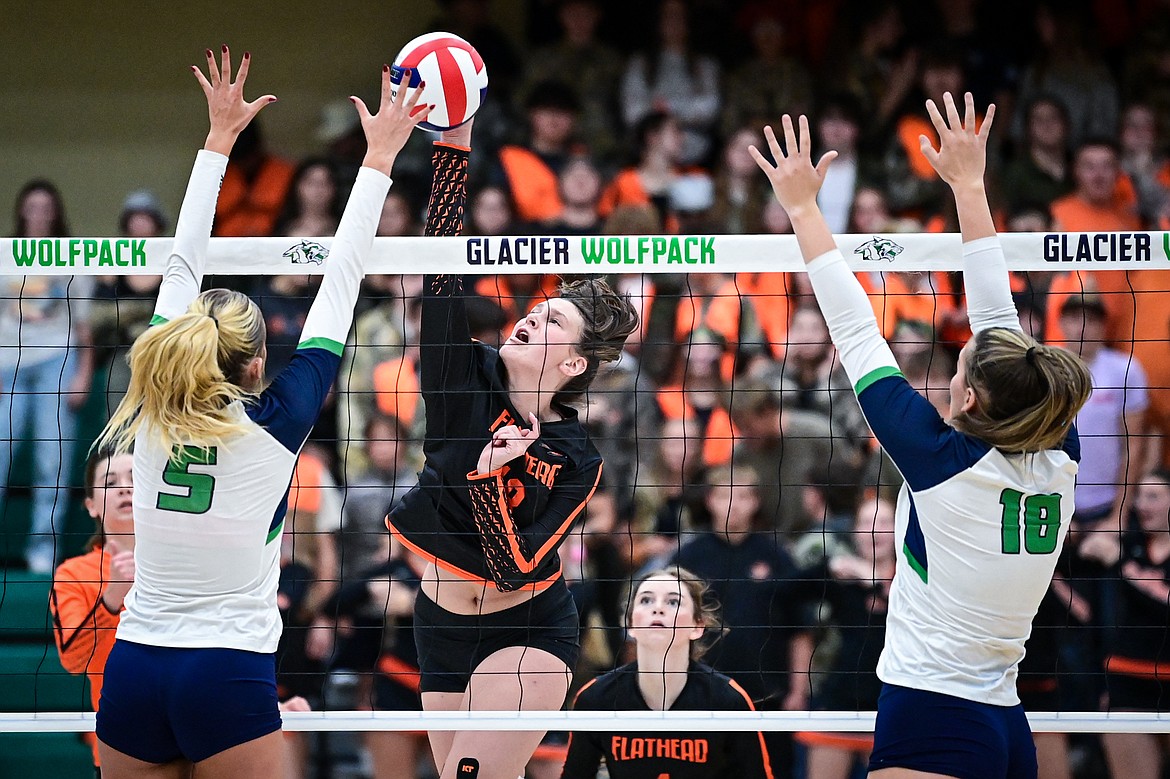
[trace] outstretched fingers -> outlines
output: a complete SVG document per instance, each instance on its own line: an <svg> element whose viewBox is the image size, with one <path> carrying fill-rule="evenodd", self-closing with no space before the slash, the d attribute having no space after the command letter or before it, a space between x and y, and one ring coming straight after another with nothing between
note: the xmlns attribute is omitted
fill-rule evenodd
<svg viewBox="0 0 1170 779"><path fill-rule="evenodd" d="M960 130L965 129L953 97L950 92L945 92L943 98L946 114L951 130Z"/></svg>
<svg viewBox="0 0 1170 779"><path fill-rule="evenodd" d="M210 86L217 86L220 82L220 75L219 66L215 59L213 51L210 48L205 50L205 56L208 64L209 80Z"/></svg>
<svg viewBox="0 0 1170 779"><path fill-rule="evenodd" d="M246 81L250 66L250 52L246 51L242 59L241 64L237 73L235 82L242 90L242 88Z"/></svg>
<svg viewBox="0 0 1170 779"><path fill-rule="evenodd" d="M976 128L976 115L973 94L969 91L964 94L965 112L964 127L970 131L974 132Z"/></svg>
<svg viewBox="0 0 1170 779"><path fill-rule="evenodd" d="M824 153L816 165L815 169L819 177L823 180L831 163L837 158L838 154L837 150L829 150Z"/></svg>
<svg viewBox="0 0 1170 779"><path fill-rule="evenodd" d="M192 65L191 69L204 92L205 96L211 98L213 87L207 78L199 68L198 66Z"/></svg>
<svg viewBox="0 0 1170 779"><path fill-rule="evenodd" d="M231 84L231 66L230 51L227 44L223 44L221 50L220 82Z"/></svg>
<svg viewBox="0 0 1170 779"><path fill-rule="evenodd" d="M799 146L791 117L787 114L782 115L782 127L784 135L785 147L787 154L782 157L777 155L777 162L784 158L797 156L799 152Z"/></svg>
<svg viewBox="0 0 1170 779"><path fill-rule="evenodd" d="M354 105L358 113L360 122L364 123L370 119L371 115L364 101L359 97L351 95L349 99Z"/></svg>
<svg viewBox="0 0 1170 779"><path fill-rule="evenodd" d="M988 106L976 135L985 141L993 122L996 111L996 107L994 103L988 104Z"/></svg>
<svg viewBox="0 0 1170 779"><path fill-rule="evenodd" d="M382 69L379 112L383 111L394 104L394 97L390 66L385 64ZM400 98L407 85L407 79L403 79L399 92Z"/></svg>
<svg viewBox="0 0 1170 779"><path fill-rule="evenodd" d="M935 103L931 98L926 101L926 110L937 134L941 137L950 129Z"/></svg>
<svg viewBox="0 0 1170 779"><path fill-rule="evenodd" d="M403 102L403 111L409 116L414 117L417 109L424 112L429 115L431 106L423 106L422 109L418 109L418 104L423 92L425 86L425 82L420 82L419 86L411 91L409 95Z"/></svg>
<svg viewBox="0 0 1170 779"><path fill-rule="evenodd" d="M771 162L762 154L754 144L748 146L748 152L758 166L765 174L770 176L775 169Z"/></svg>

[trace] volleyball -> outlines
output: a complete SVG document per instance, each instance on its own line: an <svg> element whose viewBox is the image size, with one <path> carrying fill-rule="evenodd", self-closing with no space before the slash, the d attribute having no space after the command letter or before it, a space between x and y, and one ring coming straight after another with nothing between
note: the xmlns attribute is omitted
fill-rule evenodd
<svg viewBox="0 0 1170 779"><path fill-rule="evenodd" d="M481 56L467 41L456 35L446 32L433 32L416 37L405 45L398 54L391 69L392 90L395 95L402 84L413 87L425 82L426 86L419 103L435 105L428 120L418 126L433 131L448 130L463 124L474 116L485 98L488 82L486 66Z"/></svg>

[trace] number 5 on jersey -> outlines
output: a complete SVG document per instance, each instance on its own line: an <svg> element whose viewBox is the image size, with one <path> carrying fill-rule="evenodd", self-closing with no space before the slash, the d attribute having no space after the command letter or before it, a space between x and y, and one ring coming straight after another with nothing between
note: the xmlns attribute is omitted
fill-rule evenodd
<svg viewBox="0 0 1170 779"><path fill-rule="evenodd" d="M191 465L212 466L217 465L217 447L176 446L162 474L163 482L184 491L177 493L159 492L156 505L157 509L192 514L204 514L210 509L215 486L215 477L209 474L188 471Z"/></svg>
<svg viewBox="0 0 1170 779"><path fill-rule="evenodd" d="M1002 553L1007 554L1020 554L1022 529L1024 551L1030 554L1052 554L1056 549L1059 537L1061 494L1044 494L1028 495L1008 487L1001 492L1000 503L1003 508L1002 521Z"/></svg>

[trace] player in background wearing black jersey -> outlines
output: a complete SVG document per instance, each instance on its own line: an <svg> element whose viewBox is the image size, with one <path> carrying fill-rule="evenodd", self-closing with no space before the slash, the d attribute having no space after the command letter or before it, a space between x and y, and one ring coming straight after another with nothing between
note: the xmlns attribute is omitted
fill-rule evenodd
<svg viewBox="0 0 1170 779"><path fill-rule="evenodd" d="M416 599L414 624L424 710L560 710L580 648L577 608L563 579L557 551L600 480L602 462L573 406L585 395L601 363L617 360L638 319L629 298L615 294L603 281L592 279L561 286L558 296L537 301L498 350L471 338L461 275L425 276L420 336L420 377L426 412L425 461L418 483L387 516L388 527L402 543L429 561ZM430 732L431 747L442 779L516 779L542 738L543 732ZM443 133L434 150L434 175L426 235L457 235L462 231L472 122Z"/></svg>
<svg viewBox="0 0 1170 779"><path fill-rule="evenodd" d="M636 661L592 680L581 689L573 703L576 710L613 711L703 711L722 710L755 711L750 698L735 682L699 661L704 633L719 624L714 608L705 602L706 584L684 568L672 567L651 573L635 583L627 613L627 625L637 649ZM573 732L562 779L594 779L604 758L610 779L712 779L730 777L737 779L771 779L772 773L763 737L760 732Z"/></svg>
<svg viewBox="0 0 1170 779"><path fill-rule="evenodd" d="M1133 523L1120 538L1102 533L1094 543L1082 544L1082 551L1110 568L1110 578L1116 580L1110 603L1117 629L1110 632L1105 661L1109 711L1165 712L1170 705L1170 648L1166 640L1166 627L1170 622L1170 472L1156 469L1141 479L1134 502ZM1166 774L1165 744L1156 733L1111 733L1104 735L1104 745L1112 776L1136 779L1155 779Z"/></svg>

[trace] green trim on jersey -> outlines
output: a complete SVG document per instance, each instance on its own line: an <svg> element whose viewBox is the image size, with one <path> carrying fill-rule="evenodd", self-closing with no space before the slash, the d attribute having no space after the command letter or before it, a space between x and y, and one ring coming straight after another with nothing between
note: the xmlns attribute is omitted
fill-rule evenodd
<svg viewBox="0 0 1170 779"><path fill-rule="evenodd" d="M890 376L902 376L903 374L897 366L883 366L869 372L858 381L855 386L855 393L859 395L870 386L880 380Z"/></svg>
<svg viewBox="0 0 1170 779"><path fill-rule="evenodd" d="M928 580L927 570L914 556L907 544L904 543L903 552L910 566L918 575L925 584Z"/></svg>
<svg viewBox="0 0 1170 779"><path fill-rule="evenodd" d="M339 357L343 354L344 344L324 337L312 337L298 344L298 349L318 348L328 351Z"/></svg>
<svg viewBox="0 0 1170 779"><path fill-rule="evenodd" d="M265 544L266 545L281 535L285 522L283 519L280 524L269 532Z"/></svg>
<svg viewBox="0 0 1170 779"><path fill-rule="evenodd" d="M157 314L154 314L149 322L149 326L161 325L167 323L169 320Z"/></svg>

